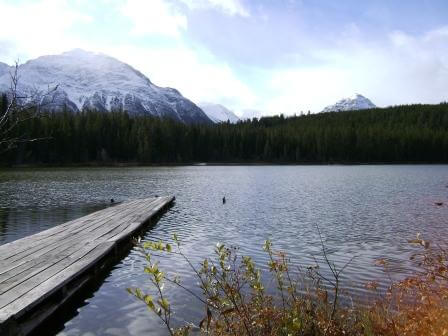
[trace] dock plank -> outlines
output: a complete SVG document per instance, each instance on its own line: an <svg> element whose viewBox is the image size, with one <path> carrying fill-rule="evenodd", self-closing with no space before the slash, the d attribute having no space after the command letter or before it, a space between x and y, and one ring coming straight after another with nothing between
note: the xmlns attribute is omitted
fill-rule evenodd
<svg viewBox="0 0 448 336"><path fill-rule="evenodd" d="M54 293L66 293L65 286L76 280L76 285L72 285L70 294L86 283L84 272L92 267L100 267L104 262L104 256L115 254L118 244L124 239L130 237L148 221L174 200L174 197L157 197L127 202L95 212L84 217L70 221L39 233L0 246L0 334L13 335L26 335L39 323L56 310L54 303ZM53 307L44 312L40 306L46 304L46 300L51 297ZM62 296L60 302L65 302L67 298Z"/></svg>
<svg viewBox="0 0 448 336"><path fill-rule="evenodd" d="M47 267L54 263L58 262L78 249L79 240L82 240L84 244L99 240L104 241L115 234L117 229L123 230L136 220L142 207L146 207L145 203L132 208L136 213L127 213L102 223L93 230L81 232L79 235L72 235L62 240L58 240L54 243L49 244L46 248L17 260L11 264L10 269L6 272L0 273L0 296L19 281L23 281L31 277ZM156 208L162 203L158 200L150 204ZM138 222L143 222L146 220L142 220ZM5 266L4 270L8 269Z"/></svg>
<svg viewBox="0 0 448 336"><path fill-rule="evenodd" d="M27 236L11 242L1 245L0 248L4 249L11 246L16 246L16 243L20 242L21 244L38 241L39 240L44 239L50 236L54 233L63 232L65 231L66 227L71 225L76 224L82 221L85 221L98 216L98 212L105 213L116 209L116 207L111 207L95 212L83 217L72 220L43 231L37 233L30 236ZM2 255L0 258L4 257ZM131 203L133 202L128 202Z"/></svg>
<svg viewBox="0 0 448 336"><path fill-rule="evenodd" d="M0 323L7 320L12 315L25 310L33 304L39 303L58 289L59 286L62 286L76 276L76 275L89 266L94 264L96 259L100 258L105 255L113 248L113 243L110 242L106 243L102 243L85 255L85 258L81 259L80 262L71 265L65 269L65 272L60 272L57 274L31 289L26 296L20 297L11 304L0 310Z"/></svg>
<svg viewBox="0 0 448 336"><path fill-rule="evenodd" d="M108 214L104 217L102 213L98 213L98 218L88 223L88 226L84 226L85 223L79 228L75 230L71 230L63 236L52 237L44 242L40 241L36 244L30 244L30 247L16 253L1 261L0 262L0 274L9 271L10 267L15 267L20 265L27 261L35 258L66 244L73 239L77 241L91 234L93 231L106 225L110 225L114 221L119 221L126 223L125 217L135 216L134 210L135 211L140 209L135 206L123 211L118 211L115 215L115 217ZM0 254L3 253L3 246L0 246ZM145 204L140 204L140 207L145 207ZM16 243L22 245L21 240ZM155 201L147 206L151 206Z"/></svg>
<svg viewBox="0 0 448 336"><path fill-rule="evenodd" d="M124 204L120 204L120 205L95 212L87 216L68 222L70 225L62 224L28 237L23 238L0 246L0 261L8 259L20 253L32 251L33 247L45 245L47 240L58 238L62 238L69 235L74 231L76 232L102 221L112 218L117 214L123 212L123 208ZM132 207L136 202L125 203L129 205L125 209L125 211L132 211Z"/></svg>

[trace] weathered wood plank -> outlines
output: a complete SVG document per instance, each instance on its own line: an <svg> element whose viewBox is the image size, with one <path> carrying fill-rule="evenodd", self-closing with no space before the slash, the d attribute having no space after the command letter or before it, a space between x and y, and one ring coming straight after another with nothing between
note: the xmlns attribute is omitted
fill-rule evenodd
<svg viewBox="0 0 448 336"><path fill-rule="evenodd" d="M90 224L86 228L85 226L75 231L70 231L68 235L61 237L52 237L52 239L48 240L45 243L41 242L32 245L34 246L10 256L10 257L5 260L0 261L0 274L10 270L12 267L16 267L30 260L34 259L54 250L55 249L68 243L72 240L75 240L75 243L87 236L97 229L107 225L114 221L121 221L126 222L124 217L135 216L135 211L139 211L140 207L145 207L145 203L142 203L134 205L125 211L119 211L115 216L108 216L104 218L100 218ZM147 206L150 206L152 203Z"/></svg>
<svg viewBox="0 0 448 336"><path fill-rule="evenodd" d="M34 305L40 302L60 288L89 266L94 265L96 261L107 254L113 248L114 244L112 242L101 243L101 244L90 250L77 263L72 264L64 270L47 279L43 282L33 288L24 296L20 297L11 304L1 309L0 310L0 324L5 321L13 315L21 313L25 310L32 304Z"/></svg>
<svg viewBox="0 0 448 336"><path fill-rule="evenodd" d="M61 238L70 234L74 230L79 230L87 227L91 224L95 224L99 221L109 218L111 218L118 213L122 212L124 204L128 204L128 207L125 207L125 210L130 210L131 206L142 201L138 200L108 208L95 212L94 213L55 227L40 232L34 235L26 237L20 239L0 246L0 260L7 259L16 254L28 250L33 247L44 244L46 240L53 239L57 237Z"/></svg>
<svg viewBox="0 0 448 336"><path fill-rule="evenodd" d="M4 244L0 246L0 250L5 250L11 246L15 246L17 242L23 243L34 242L51 235L51 234L59 232L64 231L66 227L75 224L75 225L79 223L90 219L98 216L98 213L110 211L115 210L118 206L123 204L119 204L119 205L111 207L106 208L102 210L95 212L80 218L75 219L48 229L37 233L30 236L24 237L14 241ZM128 203L138 202L140 200L136 200Z"/></svg>
<svg viewBox="0 0 448 336"><path fill-rule="evenodd" d="M33 327L56 309L53 303L47 312L42 312L32 321L21 321L22 316L28 311L33 310L31 316L35 316L35 308L47 298L67 284L81 276L83 272L98 263L104 256L113 252L119 242L133 234L147 221L173 200L171 196L132 201L108 208L19 240L0 246L0 334L4 325L7 329L12 325L21 329L17 333L28 333ZM72 292L83 285L84 281L77 280L71 288ZM67 299L61 298L59 304Z"/></svg>
<svg viewBox="0 0 448 336"><path fill-rule="evenodd" d="M138 219L133 223L132 223L126 227L123 231L113 236L108 240L110 241L119 241L124 238L130 236L140 227L139 223L145 222L146 221L154 215L161 210L166 203L170 201L167 197L166 201L159 204L155 207L152 209L151 213L140 215Z"/></svg>
<svg viewBox="0 0 448 336"><path fill-rule="evenodd" d="M16 261L7 272L3 271L0 275L0 295L16 285L19 281L22 282L30 278L52 264L58 262L77 250L79 245L84 245L96 240L103 241L107 240L110 234L112 236L117 228L121 231L129 225L128 222L134 222L139 214L146 206L144 202L131 208L137 213L125 213L109 222L106 222L94 230L83 232L77 235L72 235L62 240L57 240L58 245L49 244L47 248L36 253L28 255ZM149 205L152 206L158 206L162 201L156 200ZM152 215L153 210L149 211ZM8 269L5 266L4 270Z"/></svg>
<svg viewBox="0 0 448 336"><path fill-rule="evenodd" d="M35 287L44 282L56 274L62 271L69 266L75 263L86 255L92 250L94 250L99 244L95 242L84 246L76 252L66 257L46 268L40 271L36 274L28 279L27 281L21 282L17 285L1 294L0 297L0 310L18 298L19 298L27 293Z"/></svg>
<svg viewBox="0 0 448 336"><path fill-rule="evenodd" d="M94 229L84 230L77 235L73 234L66 238L61 240L57 240L42 248L36 252L27 254L19 259L16 256L10 267L5 267L0 275L0 295L10 288L14 286L17 281L24 281L52 264L52 262L57 262L77 249L79 244L86 244L99 239L119 226L126 226L128 222L132 222L146 204L142 203L130 209L136 213L129 212L123 212L112 219L95 227ZM103 240L107 240L106 236Z"/></svg>

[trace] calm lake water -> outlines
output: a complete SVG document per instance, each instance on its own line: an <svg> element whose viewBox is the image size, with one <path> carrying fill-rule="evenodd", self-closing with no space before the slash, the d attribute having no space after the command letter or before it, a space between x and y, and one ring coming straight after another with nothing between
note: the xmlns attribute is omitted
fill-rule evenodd
<svg viewBox="0 0 448 336"><path fill-rule="evenodd" d="M320 227L331 259L340 265L355 257L346 270L343 285L355 298L365 294L362 284L370 280L380 280L386 285L385 274L373 262L382 256L391 262L393 275L400 278L413 269L407 261L413 249L407 242L419 232L428 237L448 237L448 165L399 165L394 166L226 166L134 168L34 169L0 171L0 244L29 235L108 206L110 198L121 201L158 195L176 195L176 204L144 235L146 240L167 240L176 232L182 242L184 251L195 263L211 255L216 242L238 245L242 253L252 255L259 265L265 264L266 258L261 248L265 239L270 238L276 248L287 251L295 265L313 265L312 255L320 255L320 245L316 225ZM71 316L60 322L50 334L69 335L166 335L165 331L159 321L125 291L127 287L149 288L147 277L142 272L145 260L134 250L110 271L104 283L78 307L74 307ZM192 320L198 323L204 308L179 289L170 289L168 294L176 312L176 322ZM193 288L196 282L185 262L174 257L163 257L160 266L170 273L177 272L187 287ZM224 206L221 202L223 195L228 200ZM439 201L445 202L445 206L435 206Z"/></svg>

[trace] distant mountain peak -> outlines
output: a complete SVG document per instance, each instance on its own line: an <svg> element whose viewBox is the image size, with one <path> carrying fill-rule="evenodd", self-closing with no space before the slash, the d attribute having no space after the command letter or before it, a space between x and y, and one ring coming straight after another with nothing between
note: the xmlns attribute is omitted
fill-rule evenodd
<svg viewBox="0 0 448 336"><path fill-rule="evenodd" d="M237 123L240 119L233 112L224 106L220 104L216 104L207 102L204 102L199 104L199 106L212 121L216 123L223 122Z"/></svg>
<svg viewBox="0 0 448 336"><path fill-rule="evenodd" d="M143 74L129 65L105 54L92 52L81 49L74 49L58 55L50 55L38 57L19 66L20 81L19 90L25 93L37 90L44 92L50 87L58 86L58 90L50 97L54 110L66 108L75 112L80 111L86 108L102 111L124 110L131 114L167 117L187 123L198 122L210 123L210 120L203 111L192 102L180 94L176 89L160 87L154 84ZM0 65L0 91L6 91L10 86L10 76Z"/></svg>
<svg viewBox="0 0 448 336"><path fill-rule="evenodd" d="M358 93L356 93L351 96L340 100L333 105L330 105L324 108L321 112L332 112L343 111L358 110L376 108L376 107L369 99Z"/></svg>

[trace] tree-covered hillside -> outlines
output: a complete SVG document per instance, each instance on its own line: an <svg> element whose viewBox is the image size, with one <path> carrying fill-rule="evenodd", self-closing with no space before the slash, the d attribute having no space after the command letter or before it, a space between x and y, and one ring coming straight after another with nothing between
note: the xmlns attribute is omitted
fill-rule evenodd
<svg viewBox="0 0 448 336"><path fill-rule="evenodd" d="M186 125L172 120L149 117L132 117L124 112L114 112L108 113L89 111L75 114L67 112L52 113L41 118L29 120L16 131L30 138L47 138L36 142L20 144L16 149L2 154L1 160L3 164L63 164L100 162L107 163L121 162L154 163L232 162L310 163L407 162L448 162L448 103L436 105L413 105L358 111L327 113L286 118L282 116L272 117L232 124L202 125Z"/></svg>

